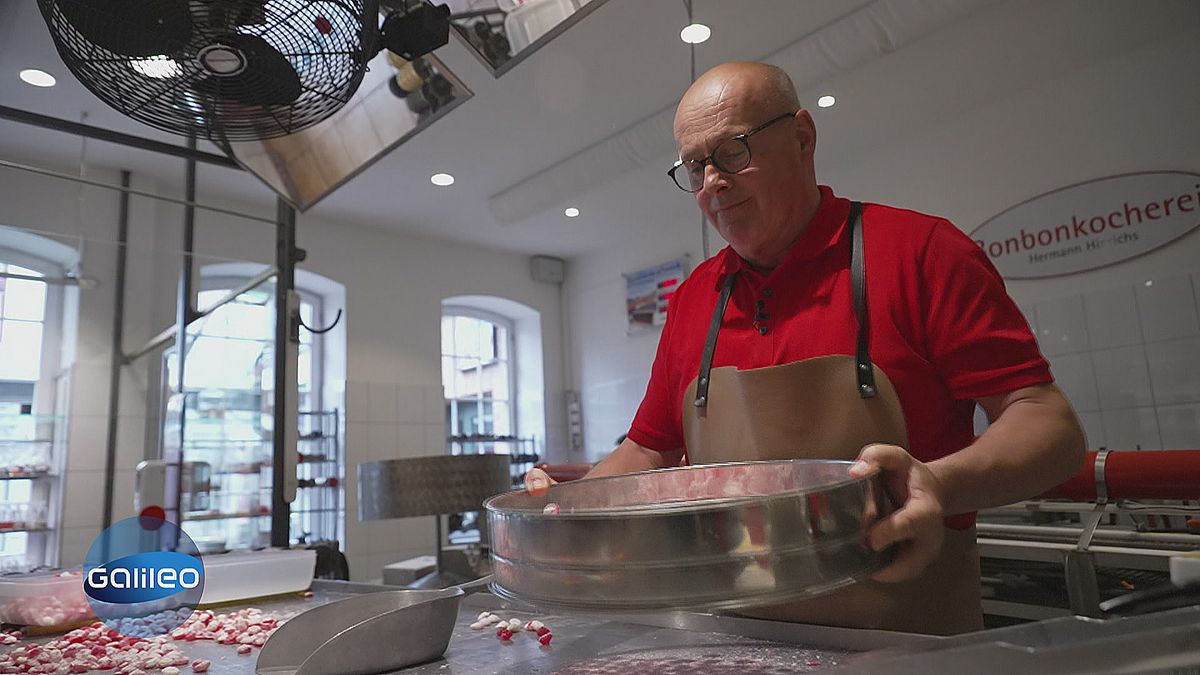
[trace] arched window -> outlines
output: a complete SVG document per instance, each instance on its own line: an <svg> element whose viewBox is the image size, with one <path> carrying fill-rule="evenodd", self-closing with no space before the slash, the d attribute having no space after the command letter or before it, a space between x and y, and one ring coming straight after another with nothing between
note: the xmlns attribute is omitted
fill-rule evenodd
<svg viewBox="0 0 1200 675"><path fill-rule="evenodd" d="M271 281L239 295L189 326L184 371L185 418L183 444L185 467L183 517L185 531L202 547L238 549L269 545L273 446L275 290ZM325 349L336 334L317 334L301 328L297 369L299 396L299 492L291 508L291 541L297 543L344 538L344 501L340 487L345 473L339 438L338 403L326 395L325 380L338 375L327 373ZM204 311L245 283L244 270L213 269L203 269L196 307ZM307 326L323 327L325 295L298 284L301 318ZM179 381L174 347L164 355L168 391ZM343 300L330 299L337 307Z"/></svg>
<svg viewBox="0 0 1200 675"><path fill-rule="evenodd" d="M0 573L25 571L38 566L53 564L59 555L52 534L58 525L52 518L52 504L57 503L59 482L52 477L65 467L65 383L70 379L62 377L64 306L66 271L78 263L78 253L64 244L14 228L0 227Z"/></svg>
<svg viewBox="0 0 1200 675"><path fill-rule="evenodd" d="M444 309L442 324L441 354L442 376L447 412L448 435L452 438L476 437L482 442L462 452L511 452L512 448L481 440L490 438L514 436L516 431L514 400L515 371L512 322L504 317L478 309L452 306Z"/></svg>

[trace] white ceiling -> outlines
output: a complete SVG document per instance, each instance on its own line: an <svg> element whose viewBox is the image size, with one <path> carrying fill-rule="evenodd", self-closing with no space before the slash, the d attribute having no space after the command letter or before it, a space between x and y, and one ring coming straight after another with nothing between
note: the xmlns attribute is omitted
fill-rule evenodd
<svg viewBox="0 0 1200 675"><path fill-rule="evenodd" d="M669 112L690 80L689 48L677 36L686 19L684 4L677 0L611 0L497 80L456 39L437 53L476 95L348 183L305 214L330 222L349 222L446 238L515 251L571 256L628 242L647 223L698 219L692 200L671 186L663 172L671 161ZM999 2L974 0L694 0L695 18L713 27L713 38L695 49L699 71L723 61L768 58L788 69L806 97L824 93L821 83L852 72L878 57ZM86 112L86 123L181 145L182 140L126 119L97 100L70 75L55 52L34 0L0 0L0 104L77 121ZM77 166L82 152L79 137L0 120L0 156L48 166ZM166 192L182 188L183 160L88 140L85 157L90 166L119 167L158 177ZM262 204L261 214L273 213L273 194L242 172L200 165L201 201ZM822 128L876 130L890 118L871 104L816 111ZM57 87L42 90L22 84L16 73L25 67L43 68L60 79ZM443 170L458 178L451 188L434 188L427 178ZM1038 76L1000 62L990 66L1026 82ZM583 211L579 218L564 218L562 207L575 204ZM925 111L910 106L902 117L917 118Z"/></svg>

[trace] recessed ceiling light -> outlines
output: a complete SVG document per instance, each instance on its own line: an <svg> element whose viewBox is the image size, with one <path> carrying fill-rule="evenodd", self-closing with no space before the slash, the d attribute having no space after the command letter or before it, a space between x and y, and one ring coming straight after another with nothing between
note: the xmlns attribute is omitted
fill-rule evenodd
<svg viewBox="0 0 1200 675"><path fill-rule="evenodd" d="M147 77L159 79L178 77L182 74L182 69L176 61L166 56L153 56L148 58L132 60L129 65L139 73Z"/></svg>
<svg viewBox="0 0 1200 675"><path fill-rule="evenodd" d="M579 209L574 207L569 207L564 210L564 215L571 218L577 217L580 213Z"/></svg>
<svg viewBox="0 0 1200 675"><path fill-rule="evenodd" d="M56 79L50 74L44 71L37 69L26 69L21 71L19 75L22 80L28 84L40 87L50 87L56 85Z"/></svg>
<svg viewBox="0 0 1200 675"><path fill-rule="evenodd" d="M819 98L817 102L818 106L822 108L826 108L831 107L835 104L836 100L834 96L830 95L824 95Z"/></svg>
<svg viewBox="0 0 1200 675"><path fill-rule="evenodd" d="M441 186L447 186L451 185L455 182L455 178L451 175L446 173L437 173L431 176L430 180L434 185Z"/></svg>
<svg viewBox="0 0 1200 675"><path fill-rule="evenodd" d="M680 33L680 37L685 43L692 44L698 44L707 41L711 35L711 29L706 25L697 23L693 23L683 28Z"/></svg>

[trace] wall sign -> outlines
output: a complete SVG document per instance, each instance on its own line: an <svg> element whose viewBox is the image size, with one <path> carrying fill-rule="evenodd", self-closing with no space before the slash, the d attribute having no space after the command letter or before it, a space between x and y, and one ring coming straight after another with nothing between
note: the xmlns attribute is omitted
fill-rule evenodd
<svg viewBox="0 0 1200 675"><path fill-rule="evenodd" d="M656 266L625 275L626 291L627 334L636 334L665 323L668 304L671 296L685 277L686 256Z"/></svg>
<svg viewBox="0 0 1200 675"><path fill-rule="evenodd" d="M1170 243L1200 226L1200 174L1180 171L1150 171L1106 177L1057 189L1013 206L987 220L971 232L971 236L1006 279L1027 279L1065 275L1110 265L1144 254Z"/></svg>

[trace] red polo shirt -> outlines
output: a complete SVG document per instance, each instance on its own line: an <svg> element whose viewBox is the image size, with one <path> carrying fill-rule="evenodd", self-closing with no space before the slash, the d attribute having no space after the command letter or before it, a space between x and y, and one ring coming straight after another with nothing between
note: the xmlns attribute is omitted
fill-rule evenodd
<svg viewBox="0 0 1200 675"><path fill-rule="evenodd" d="M1006 292L1003 281L982 250L950 222L940 218L877 204L864 204L863 219L871 357L895 385L906 418L911 454L922 461L937 459L972 443L974 399L1053 380L1024 317ZM854 355L857 330L850 288L850 242L845 229L850 203L822 185L820 207L802 236L770 275L754 271L729 247L700 264L672 296L646 394L627 435L641 446L665 452L684 447L681 419L683 394L697 374L708 326L726 273L739 271L725 314L713 358L713 367L759 368L833 354ZM759 310L768 318L755 322Z"/></svg>

